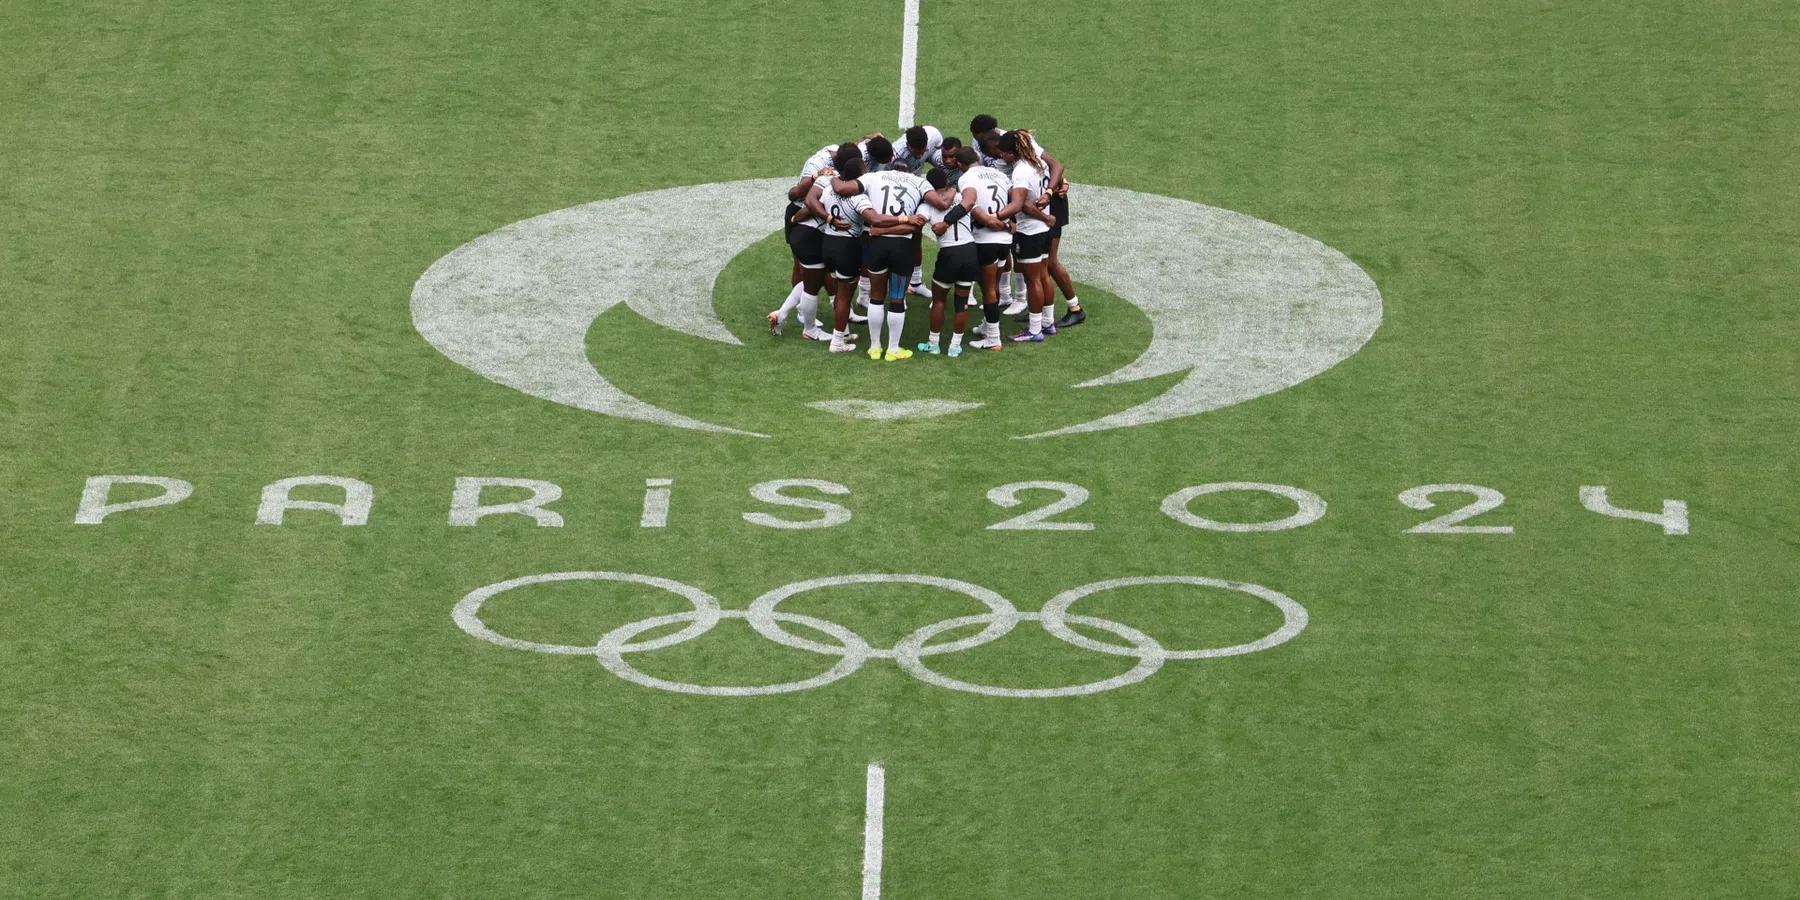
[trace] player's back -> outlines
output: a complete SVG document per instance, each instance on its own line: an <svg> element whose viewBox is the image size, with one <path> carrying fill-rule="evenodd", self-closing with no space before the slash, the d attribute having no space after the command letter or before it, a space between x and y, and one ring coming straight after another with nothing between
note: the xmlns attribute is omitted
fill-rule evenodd
<svg viewBox="0 0 1800 900"><path fill-rule="evenodd" d="M969 169L958 183L959 188L973 188L976 193L977 208L990 215L995 215L1009 202L1011 186L1010 180L998 170L985 167L974 167ZM1005 231L982 228L978 224L975 230L976 241L980 243L1011 243L1011 236Z"/></svg>
<svg viewBox="0 0 1800 900"><path fill-rule="evenodd" d="M929 186L923 178L898 170L867 173L860 179L872 207L878 211L892 216L907 217L916 213Z"/></svg>

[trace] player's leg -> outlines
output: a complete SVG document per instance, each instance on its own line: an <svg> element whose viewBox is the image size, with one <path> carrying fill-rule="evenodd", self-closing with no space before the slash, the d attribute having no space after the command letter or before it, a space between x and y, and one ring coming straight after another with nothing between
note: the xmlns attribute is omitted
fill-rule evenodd
<svg viewBox="0 0 1800 900"><path fill-rule="evenodd" d="M924 233L921 231L913 236L913 269L907 292L920 296L931 296L932 292L924 285L923 260Z"/></svg>
<svg viewBox="0 0 1800 900"><path fill-rule="evenodd" d="M1001 306L999 302L998 287L1002 272L996 259L980 266L980 280L983 316L982 337L970 345L975 349L1000 350L1001 342L998 335ZM998 245L983 245L981 249L984 254L989 252L984 247L994 247Z"/></svg>
<svg viewBox="0 0 1800 900"><path fill-rule="evenodd" d="M837 236L828 236L823 239L823 257L828 275L828 284L833 294L834 308L834 326L830 348L832 352L846 352L854 349L854 338L849 332L849 318L856 287L857 272L860 268L860 252L854 239Z"/></svg>
<svg viewBox="0 0 1800 900"><path fill-rule="evenodd" d="M916 346L918 351L930 354L939 354L940 338L944 322L950 287L938 281L934 277L929 312L929 332L927 341Z"/></svg>
<svg viewBox="0 0 1800 900"><path fill-rule="evenodd" d="M868 353L872 359L880 359L883 351L883 331L886 321L885 312L878 306L870 305L865 320L870 339ZM888 278L888 270L885 265L872 260L870 266L879 266L879 270L865 266L862 277L859 282L859 306L870 302L867 298L871 285L881 284L883 296Z"/></svg>
<svg viewBox="0 0 1800 900"><path fill-rule="evenodd" d="M1071 277L1059 258L1062 227L1067 218L1066 198L1057 198L1052 200L1052 210L1057 217L1058 225L1051 231L1050 251L1048 274L1066 299L1068 309L1066 313L1054 323L1056 328L1065 328L1080 324L1085 321L1085 313L1076 294Z"/></svg>
<svg viewBox="0 0 1800 900"><path fill-rule="evenodd" d="M957 284L951 301L955 304L951 323L952 329L949 347L946 352L949 357L961 356L963 338L967 323L967 302L970 291L970 284Z"/></svg>
<svg viewBox="0 0 1800 900"><path fill-rule="evenodd" d="M787 239L794 261L793 268L794 282L789 294L781 307L769 314L771 334L779 336L789 314L804 309L810 294L812 314L801 312L799 318L803 336L813 329L812 316L816 315L817 293L823 270L821 251L822 235L817 229L797 224L788 230Z"/></svg>
<svg viewBox="0 0 1800 900"><path fill-rule="evenodd" d="M798 306L797 319L802 328L802 337L813 340L829 340L829 335L820 326L818 317L819 295L824 288L825 278L824 268L821 264L818 268L808 268L803 272L802 293Z"/></svg>
<svg viewBox="0 0 1800 900"><path fill-rule="evenodd" d="M850 333L850 314L856 287L856 276L852 274L846 277L834 277L832 286L834 305L834 329L831 339L831 352L854 351L855 336Z"/></svg>
<svg viewBox="0 0 1800 900"><path fill-rule="evenodd" d="M1020 235L1014 247L1015 258L1025 275L1027 292L1028 330L1014 336L1014 341L1041 342L1044 337L1044 325L1047 320L1044 285L1049 283L1047 275L1048 237L1041 235Z"/></svg>
<svg viewBox="0 0 1800 900"><path fill-rule="evenodd" d="M1009 254L1001 263L998 279L998 302L1004 306L1003 315L1014 315L1025 309L1026 298L1022 293L1015 294L1012 276L1015 264Z"/></svg>
<svg viewBox="0 0 1800 900"><path fill-rule="evenodd" d="M912 356L912 352L901 347L906 310L906 295L910 272L894 269L887 280L887 320L888 342L884 359L888 361L902 360ZM900 248L899 252L904 255L910 248Z"/></svg>
<svg viewBox="0 0 1800 900"><path fill-rule="evenodd" d="M1043 311L1044 299L1042 295L1039 275L1046 266L1045 262L1021 263L1026 276L1028 318L1027 330L1014 335L1013 341L1041 342L1044 337L1043 321L1045 315Z"/></svg>
<svg viewBox="0 0 1800 900"><path fill-rule="evenodd" d="M1047 335L1057 334L1057 328L1054 324L1055 312L1055 286L1049 271L1048 257L1045 261L1037 267L1036 276L1038 283L1036 289L1043 299L1043 305L1040 311L1041 326Z"/></svg>

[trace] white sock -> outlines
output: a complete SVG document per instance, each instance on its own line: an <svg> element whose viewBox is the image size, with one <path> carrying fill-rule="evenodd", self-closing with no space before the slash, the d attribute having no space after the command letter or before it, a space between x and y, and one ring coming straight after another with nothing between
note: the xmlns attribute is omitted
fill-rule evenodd
<svg viewBox="0 0 1800 900"><path fill-rule="evenodd" d="M930 332L928 335L928 345L933 348L937 348L940 343L940 333L936 332Z"/></svg>
<svg viewBox="0 0 1800 900"><path fill-rule="evenodd" d="M845 332L835 330L832 332L831 347L834 351L840 349L845 345Z"/></svg>
<svg viewBox="0 0 1800 900"><path fill-rule="evenodd" d="M960 347L962 343L963 335L961 332L952 332L950 343L950 347L955 348Z"/></svg>
<svg viewBox="0 0 1800 900"><path fill-rule="evenodd" d="M905 315L904 311L895 312L890 310L886 315L889 332L887 348L889 352L894 352L899 350L904 325Z"/></svg>
<svg viewBox="0 0 1800 900"><path fill-rule="evenodd" d="M866 324L870 337L870 348L875 349L880 349L882 341L882 329L885 318L882 310L873 307L869 310Z"/></svg>
<svg viewBox="0 0 1800 900"><path fill-rule="evenodd" d="M1080 307L1080 302L1078 297L1072 295L1067 298L1067 307L1072 311Z"/></svg>
<svg viewBox="0 0 1800 900"><path fill-rule="evenodd" d="M858 281L857 295L859 303L865 307L871 305L871 286L870 279L866 277L861 277Z"/></svg>
<svg viewBox="0 0 1800 900"><path fill-rule="evenodd" d="M1028 329L1030 334L1039 334L1042 330L1042 314L1034 312L1029 314L1028 319Z"/></svg>
<svg viewBox="0 0 1800 900"><path fill-rule="evenodd" d="M1012 300L1012 287L1010 277L1006 272L1000 273L998 289L1000 303L1003 306L1010 304Z"/></svg>
<svg viewBox="0 0 1800 900"><path fill-rule="evenodd" d="M819 298L817 294L806 294L802 286L797 305L797 320L804 331L811 331L818 327L817 315Z"/></svg>
<svg viewBox="0 0 1800 900"><path fill-rule="evenodd" d="M795 284L777 311L777 321L784 324L787 317L798 306L803 289L802 284Z"/></svg>

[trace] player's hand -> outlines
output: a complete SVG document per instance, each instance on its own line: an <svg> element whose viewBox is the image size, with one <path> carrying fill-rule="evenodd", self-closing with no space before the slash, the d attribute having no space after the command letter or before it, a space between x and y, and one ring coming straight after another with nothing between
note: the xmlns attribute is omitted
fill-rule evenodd
<svg viewBox="0 0 1800 900"><path fill-rule="evenodd" d="M947 230L949 226L943 222L933 223L932 228L935 235L942 236Z"/></svg>
<svg viewBox="0 0 1800 900"><path fill-rule="evenodd" d="M810 214L803 210L791 217L790 222L794 224L803 224L810 218Z"/></svg>
<svg viewBox="0 0 1800 900"><path fill-rule="evenodd" d="M837 173L835 169L829 166L819 169L818 176L833 177L834 179Z"/></svg>
<svg viewBox="0 0 1800 900"><path fill-rule="evenodd" d="M1016 223L1011 221L1006 223L1006 231L1009 233L1014 233L1016 230Z"/></svg>
<svg viewBox="0 0 1800 900"><path fill-rule="evenodd" d="M842 231L850 230L850 223L844 219L836 217L831 217L830 223L834 229Z"/></svg>
<svg viewBox="0 0 1800 900"><path fill-rule="evenodd" d="M883 137L883 134L880 132L876 132L868 135L864 138L865 141L875 139L873 138Z"/></svg>
<svg viewBox="0 0 1800 900"><path fill-rule="evenodd" d="M920 214L914 214L912 217L912 222L916 225L921 227L928 223L929 219L926 215Z"/></svg>
<svg viewBox="0 0 1800 900"><path fill-rule="evenodd" d="M1041 195L1034 201L1034 205L1041 209L1047 206L1051 199L1052 195L1047 193Z"/></svg>
<svg viewBox="0 0 1800 900"><path fill-rule="evenodd" d="M1063 197L1067 197L1071 185L1065 180L1059 184L1055 192L1057 196Z"/></svg>

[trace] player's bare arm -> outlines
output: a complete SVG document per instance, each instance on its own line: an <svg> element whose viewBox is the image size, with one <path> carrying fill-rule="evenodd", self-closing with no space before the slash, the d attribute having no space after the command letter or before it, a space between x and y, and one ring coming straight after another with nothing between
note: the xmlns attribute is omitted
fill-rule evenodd
<svg viewBox="0 0 1800 900"><path fill-rule="evenodd" d="M831 218L822 204L823 190L815 183L809 190L804 199L802 211L807 218L816 218L824 220ZM805 218L797 218L797 221L805 221Z"/></svg>
<svg viewBox="0 0 1800 900"><path fill-rule="evenodd" d="M1051 154L1044 152L1039 156L1047 168L1047 173L1052 192L1057 193L1066 193L1067 185L1064 166Z"/></svg>
<svg viewBox="0 0 1800 900"><path fill-rule="evenodd" d="M902 217L889 215L871 207L860 211L861 216L866 224L871 228L882 228L911 222L916 218L923 217Z"/></svg>

